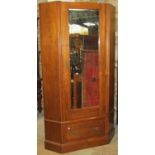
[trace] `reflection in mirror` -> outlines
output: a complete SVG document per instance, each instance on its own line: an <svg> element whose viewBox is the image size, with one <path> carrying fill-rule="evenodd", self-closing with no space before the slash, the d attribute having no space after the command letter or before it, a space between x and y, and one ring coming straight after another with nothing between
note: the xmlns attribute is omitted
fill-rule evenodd
<svg viewBox="0 0 155 155"><path fill-rule="evenodd" d="M99 82L98 73L98 66L99 68L98 61L98 45L99 39L98 35L99 31L99 11L97 10L75 9L70 9L69 12L69 23L70 45L70 59L71 81L71 109L80 108L93 106L97 106L99 101L99 97L98 80Z"/></svg>

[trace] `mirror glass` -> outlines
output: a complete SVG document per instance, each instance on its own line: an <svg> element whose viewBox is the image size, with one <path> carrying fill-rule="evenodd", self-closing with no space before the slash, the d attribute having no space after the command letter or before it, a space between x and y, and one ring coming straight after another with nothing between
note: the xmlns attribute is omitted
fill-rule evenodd
<svg viewBox="0 0 155 155"><path fill-rule="evenodd" d="M70 9L68 13L69 13L69 23L70 55L70 60L71 92L71 108L74 109L87 107L96 106L99 104L99 86L98 88L99 82L99 63L98 65L99 59L98 52L99 42L99 11L97 10L75 9Z"/></svg>

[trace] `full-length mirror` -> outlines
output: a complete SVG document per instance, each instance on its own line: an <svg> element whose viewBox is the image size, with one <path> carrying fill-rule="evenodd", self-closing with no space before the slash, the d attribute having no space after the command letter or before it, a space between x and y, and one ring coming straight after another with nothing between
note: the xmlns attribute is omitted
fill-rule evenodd
<svg viewBox="0 0 155 155"><path fill-rule="evenodd" d="M71 88L71 108L73 109L77 108L81 108L93 106L97 106L99 103L99 63L99 55L98 57L99 49L99 11L97 10L75 9L70 9L68 13L69 13L69 18L70 50L70 56Z"/></svg>

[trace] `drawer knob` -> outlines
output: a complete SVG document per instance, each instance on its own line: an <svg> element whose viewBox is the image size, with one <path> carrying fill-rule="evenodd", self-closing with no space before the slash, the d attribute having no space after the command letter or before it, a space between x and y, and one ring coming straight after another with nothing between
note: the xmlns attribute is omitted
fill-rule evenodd
<svg viewBox="0 0 155 155"><path fill-rule="evenodd" d="M72 128L68 127L66 128L69 130Z"/></svg>

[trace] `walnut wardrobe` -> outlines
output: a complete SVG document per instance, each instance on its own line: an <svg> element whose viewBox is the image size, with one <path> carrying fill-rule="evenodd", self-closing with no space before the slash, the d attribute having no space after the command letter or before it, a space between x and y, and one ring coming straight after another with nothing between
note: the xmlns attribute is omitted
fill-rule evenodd
<svg viewBox="0 0 155 155"><path fill-rule="evenodd" d="M40 13L40 24L41 46L42 73L43 77L44 114L45 128L45 148L58 152L62 152L62 153L89 147L101 145L109 143L114 133L114 41L115 36L114 23L114 7L110 4L86 2L51 2L47 3L41 3L39 7Z"/></svg>

